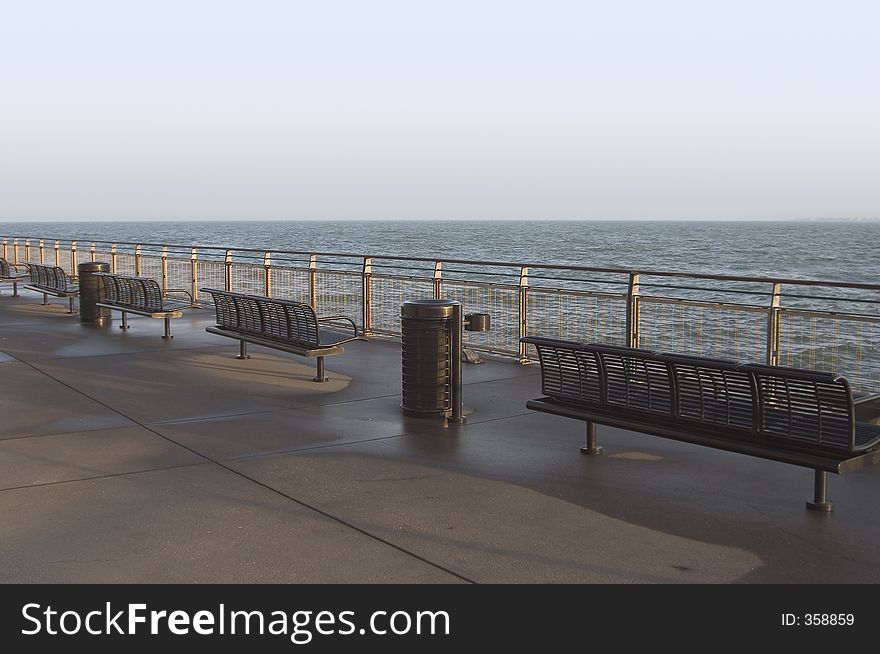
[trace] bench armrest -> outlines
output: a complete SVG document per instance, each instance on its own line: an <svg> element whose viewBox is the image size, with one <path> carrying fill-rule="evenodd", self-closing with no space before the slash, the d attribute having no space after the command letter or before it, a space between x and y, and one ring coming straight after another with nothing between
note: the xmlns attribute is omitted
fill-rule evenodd
<svg viewBox="0 0 880 654"><path fill-rule="evenodd" d="M853 400L854 417L857 422L877 425L880 424L880 394L871 394Z"/></svg>
<svg viewBox="0 0 880 654"><path fill-rule="evenodd" d="M163 290L162 293L163 298L165 298L170 294L175 293L182 294L188 297L190 302L190 306L195 306L195 301L191 292L192 291L182 288L169 288Z"/></svg>
<svg viewBox="0 0 880 654"><path fill-rule="evenodd" d="M346 322L350 324L353 330L354 336L357 337L358 335L358 331L357 326L352 319L346 316L337 315L333 316L324 316L316 319L318 323L332 323L342 321Z"/></svg>

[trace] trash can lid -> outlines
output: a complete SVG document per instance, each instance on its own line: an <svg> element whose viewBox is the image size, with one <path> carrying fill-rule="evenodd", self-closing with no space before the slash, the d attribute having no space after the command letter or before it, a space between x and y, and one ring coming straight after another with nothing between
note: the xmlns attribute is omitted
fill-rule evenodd
<svg viewBox="0 0 880 654"><path fill-rule="evenodd" d="M417 300L407 300L401 305L400 314L402 318L429 319L443 319L452 317L454 307L460 305L458 301L442 299L421 299Z"/></svg>
<svg viewBox="0 0 880 654"><path fill-rule="evenodd" d="M109 272L110 268L110 264L106 262L90 262L82 262L78 264L78 270L85 271L90 271Z"/></svg>

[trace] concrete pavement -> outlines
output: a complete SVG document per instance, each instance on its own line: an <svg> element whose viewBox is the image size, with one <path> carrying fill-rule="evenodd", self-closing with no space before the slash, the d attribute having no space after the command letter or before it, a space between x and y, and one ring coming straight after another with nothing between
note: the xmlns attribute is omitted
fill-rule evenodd
<svg viewBox="0 0 880 654"><path fill-rule="evenodd" d="M802 505L812 491L812 471L613 429L599 428L606 455L594 459L579 455L583 424L525 410L525 400L540 394L538 368L489 357L484 365L464 365L465 404L470 414L466 426L445 429L440 422L404 417L400 412L399 344L387 338L349 344L343 356L327 358L329 384L312 384L314 362L253 346L251 360L238 361L236 342L205 333L213 313L195 310L173 323L174 341L161 340L161 322L133 317L131 331L83 326L60 299L41 307L39 296L26 291L16 299L3 289L0 304L0 582L660 582L880 582L880 469L870 469L830 479L830 497L837 507L831 516L808 514Z"/></svg>

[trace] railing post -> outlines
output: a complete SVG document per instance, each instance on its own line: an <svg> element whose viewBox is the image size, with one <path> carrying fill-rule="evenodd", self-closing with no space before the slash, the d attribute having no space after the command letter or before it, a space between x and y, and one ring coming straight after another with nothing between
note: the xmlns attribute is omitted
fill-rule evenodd
<svg viewBox="0 0 880 654"><path fill-rule="evenodd" d="M17 264L19 263L18 258L18 239L14 237L13 242L13 264Z"/></svg>
<svg viewBox="0 0 880 654"><path fill-rule="evenodd" d="M627 341L626 346L638 349L640 341L640 273L631 272L630 274L627 294L626 317Z"/></svg>
<svg viewBox="0 0 880 654"><path fill-rule="evenodd" d="M309 303L314 310L317 311L317 255L313 254L310 254L309 259Z"/></svg>
<svg viewBox="0 0 880 654"><path fill-rule="evenodd" d="M436 261L434 266L433 279L433 289L434 299L442 299L442 261Z"/></svg>
<svg viewBox="0 0 880 654"><path fill-rule="evenodd" d="M54 240L54 265L59 267L60 263L60 244L58 240Z"/></svg>
<svg viewBox="0 0 880 654"><path fill-rule="evenodd" d="M7 260L9 259L7 251L8 249L7 241L7 237L3 237L3 258Z"/></svg>
<svg viewBox="0 0 880 654"><path fill-rule="evenodd" d="M272 296L272 279L271 258L271 254L269 251L265 251L263 264L264 268L264 294L267 298Z"/></svg>
<svg viewBox="0 0 880 654"><path fill-rule="evenodd" d="M518 303L519 325L519 337L520 339L528 335L528 313L529 271L528 267L523 266L520 270L519 283ZM528 344L519 342L519 362L522 364L530 362Z"/></svg>
<svg viewBox="0 0 880 654"><path fill-rule="evenodd" d="M135 276L141 276L141 259L142 253L140 244L136 244L134 256L135 260Z"/></svg>
<svg viewBox="0 0 880 654"><path fill-rule="evenodd" d="M77 276L77 263L78 265L77 257L78 259L76 241L72 239L71 243L70 258L70 270L69 274L72 276Z"/></svg>
<svg viewBox="0 0 880 654"><path fill-rule="evenodd" d="M372 271L372 257L364 257L363 263L362 274L363 285L362 286L362 328L365 335L372 333Z"/></svg>
<svg viewBox="0 0 880 654"><path fill-rule="evenodd" d="M89 253L91 263L96 261L96 247L95 242L90 242L89 249Z"/></svg>
<svg viewBox="0 0 880 654"><path fill-rule="evenodd" d="M197 254L197 249L192 247L191 252L191 293L194 305L199 307L198 292L198 277Z"/></svg>
<svg viewBox="0 0 880 654"><path fill-rule="evenodd" d="M111 258L110 265L111 263L111 273L116 274L117 270L117 247L114 242L111 246L110 258Z"/></svg>
<svg viewBox="0 0 880 654"><path fill-rule="evenodd" d="M225 276L224 287L227 292L231 292L233 289L233 257L232 250L227 249L225 252L224 262L225 270Z"/></svg>
<svg viewBox="0 0 880 654"><path fill-rule="evenodd" d="M169 287L168 278L168 265L167 246L162 246L161 255L161 287L163 292L167 292Z"/></svg>
<svg viewBox="0 0 880 654"><path fill-rule="evenodd" d="M780 340L781 312L780 308L781 304L781 283L774 283L773 286L770 308L768 314L767 343L767 364L776 366L780 365Z"/></svg>
<svg viewBox="0 0 880 654"><path fill-rule="evenodd" d="M24 247L25 261L30 261L30 239L25 239L24 243Z"/></svg>
<svg viewBox="0 0 880 654"><path fill-rule="evenodd" d="M40 238L39 243L39 260L40 264L44 264L44 256L45 258L44 249L44 240Z"/></svg>

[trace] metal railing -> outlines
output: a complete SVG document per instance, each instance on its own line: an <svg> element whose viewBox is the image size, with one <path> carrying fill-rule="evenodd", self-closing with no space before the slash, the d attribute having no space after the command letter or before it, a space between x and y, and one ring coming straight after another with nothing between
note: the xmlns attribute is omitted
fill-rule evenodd
<svg viewBox="0 0 880 654"><path fill-rule="evenodd" d="M350 315L366 334L399 335L399 309L404 300L429 297L461 300L465 310L492 314L492 332L467 334L465 346L516 358L525 364L536 355L518 341L522 336L533 335L646 348L655 350L841 372L859 393L880 393L880 284L616 269L539 263L521 263L322 252L275 251L146 243L62 240L9 236L2 240L2 256L12 263L37 262L58 265L74 275L79 261L108 261L113 272L153 277L165 288L186 288L199 301L210 301L197 289L211 287L309 302L319 312Z"/></svg>

